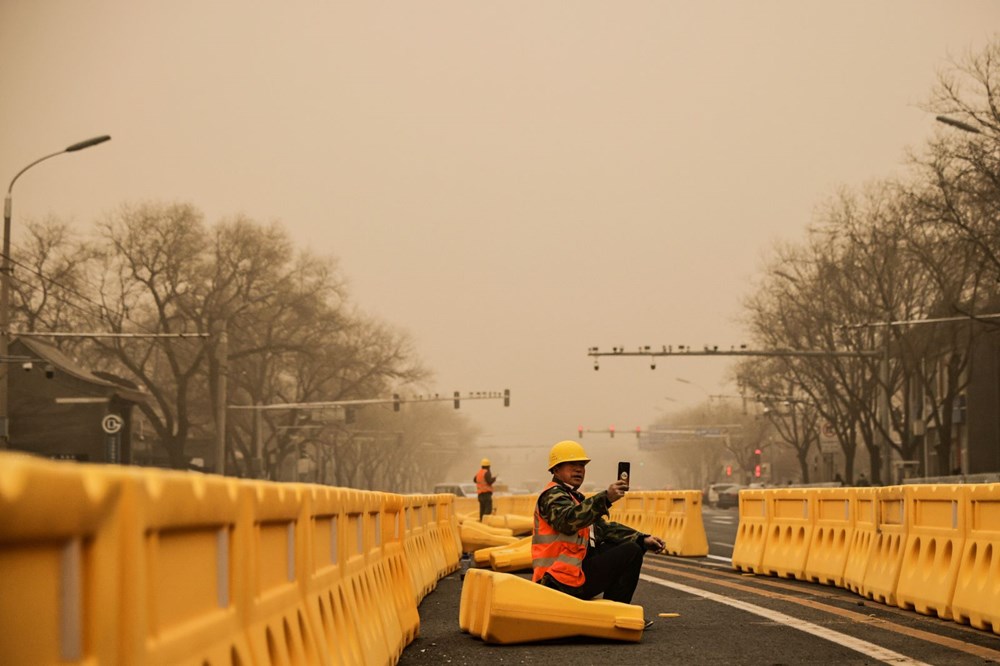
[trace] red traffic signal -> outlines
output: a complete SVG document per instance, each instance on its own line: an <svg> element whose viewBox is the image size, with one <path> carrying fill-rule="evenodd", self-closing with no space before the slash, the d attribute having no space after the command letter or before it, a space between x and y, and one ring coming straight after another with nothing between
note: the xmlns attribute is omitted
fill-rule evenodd
<svg viewBox="0 0 1000 666"><path fill-rule="evenodd" d="M578 426L578 438L580 438L582 439L584 431L584 430L582 426Z"/></svg>
<svg viewBox="0 0 1000 666"><path fill-rule="evenodd" d="M616 426L613 425L609 426L610 437L613 438L614 438L615 434L615 427Z"/></svg>
<svg viewBox="0 0 1000 666"><path fill-rule="evenodd" d="M636 438L638 439L640 438L641 428L640 426L636 426L635 430Z"/></svg>
<svg viewBox="0 0 1000 666"><path fill-rule="evenodd" d="M731 465L727 465L725 469L726 476L732 476L732 467Z"/></svg>

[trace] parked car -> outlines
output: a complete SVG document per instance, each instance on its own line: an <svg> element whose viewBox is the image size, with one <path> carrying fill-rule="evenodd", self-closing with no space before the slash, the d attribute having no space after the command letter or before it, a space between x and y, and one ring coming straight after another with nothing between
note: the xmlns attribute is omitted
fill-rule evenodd
<svg viewBox="0 0 1000 666"><path fill-rule="evenodd" d="M450 493L459 497L464 497L477 498L476 483L464 483L452 482L450 483L441 483L434 485L433 494L446 494Z"/></svg>
<svg viewBox="0 0 1000 666"><path fill-rule="evenodd" d="M726 483L720 483L710 484L705 499L705 504L712 506L718 506L719 493L734 487L738 488L740 484L728 482Z"/></svg>
<svg viewBox="0 0 1000 666"><path fill-rule="evenodd" d="M718 491L718 495L715 506L718 508L728 508L738 506L738 500L739 492L744 486L737 484L729 484L727 488Z"/></svg>

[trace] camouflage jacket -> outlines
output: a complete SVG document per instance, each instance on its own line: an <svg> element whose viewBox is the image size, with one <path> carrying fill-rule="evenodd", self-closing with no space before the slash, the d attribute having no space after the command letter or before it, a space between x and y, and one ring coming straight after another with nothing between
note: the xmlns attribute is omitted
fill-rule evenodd
<svg viewBox="0 0 1000 666"><path fill-rule="evenodd" d="M605 543L613 545L627 541L637 541L641 544L646 535L619 523L606 520L611 505L605 489L588 497L557 481L557 485L550 488L539 496L537 507L539 514L555 529L564 534L573 534L583 527L592 527L592 537L597 545ZM581 503L576 503L574 497Z"/></svg>

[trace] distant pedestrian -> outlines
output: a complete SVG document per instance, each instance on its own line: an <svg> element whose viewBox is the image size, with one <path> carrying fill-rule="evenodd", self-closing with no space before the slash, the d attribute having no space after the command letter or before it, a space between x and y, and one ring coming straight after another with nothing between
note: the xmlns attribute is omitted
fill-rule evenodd
<svg viewBox="0 0 1000 666"><path fill-rule="evenodd" d="M863 471L859 476L857 482L856 486L866 487L872 485Z"/></svg>
<svg viewBox="0 0 1000 666"><path fill-rule="evenodd" d="M483 458L481 462L481 467L472 480L476 483L479 506L479 519L481 522L484 515L492 513L493 509L492 504L493 485L498 479L491 474L491 463L489 459Z"/></svg>
<svg viewBox="0 0 1000 666"><path fill-rule="evenodd" d="M842 486L844 485L844 481L839 472L835 474L834 480L838 485Z"/></svg>

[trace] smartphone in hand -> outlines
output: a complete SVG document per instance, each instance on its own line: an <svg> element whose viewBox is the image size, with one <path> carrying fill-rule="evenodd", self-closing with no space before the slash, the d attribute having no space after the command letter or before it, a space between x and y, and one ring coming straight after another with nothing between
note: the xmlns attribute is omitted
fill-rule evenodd
<svg viewBox="0 0 1000 666"><path fill-rule="evenodd" d="M617 480L624 481L628 485L630 482L630 462L619 462L618 465Z"/></svg>

